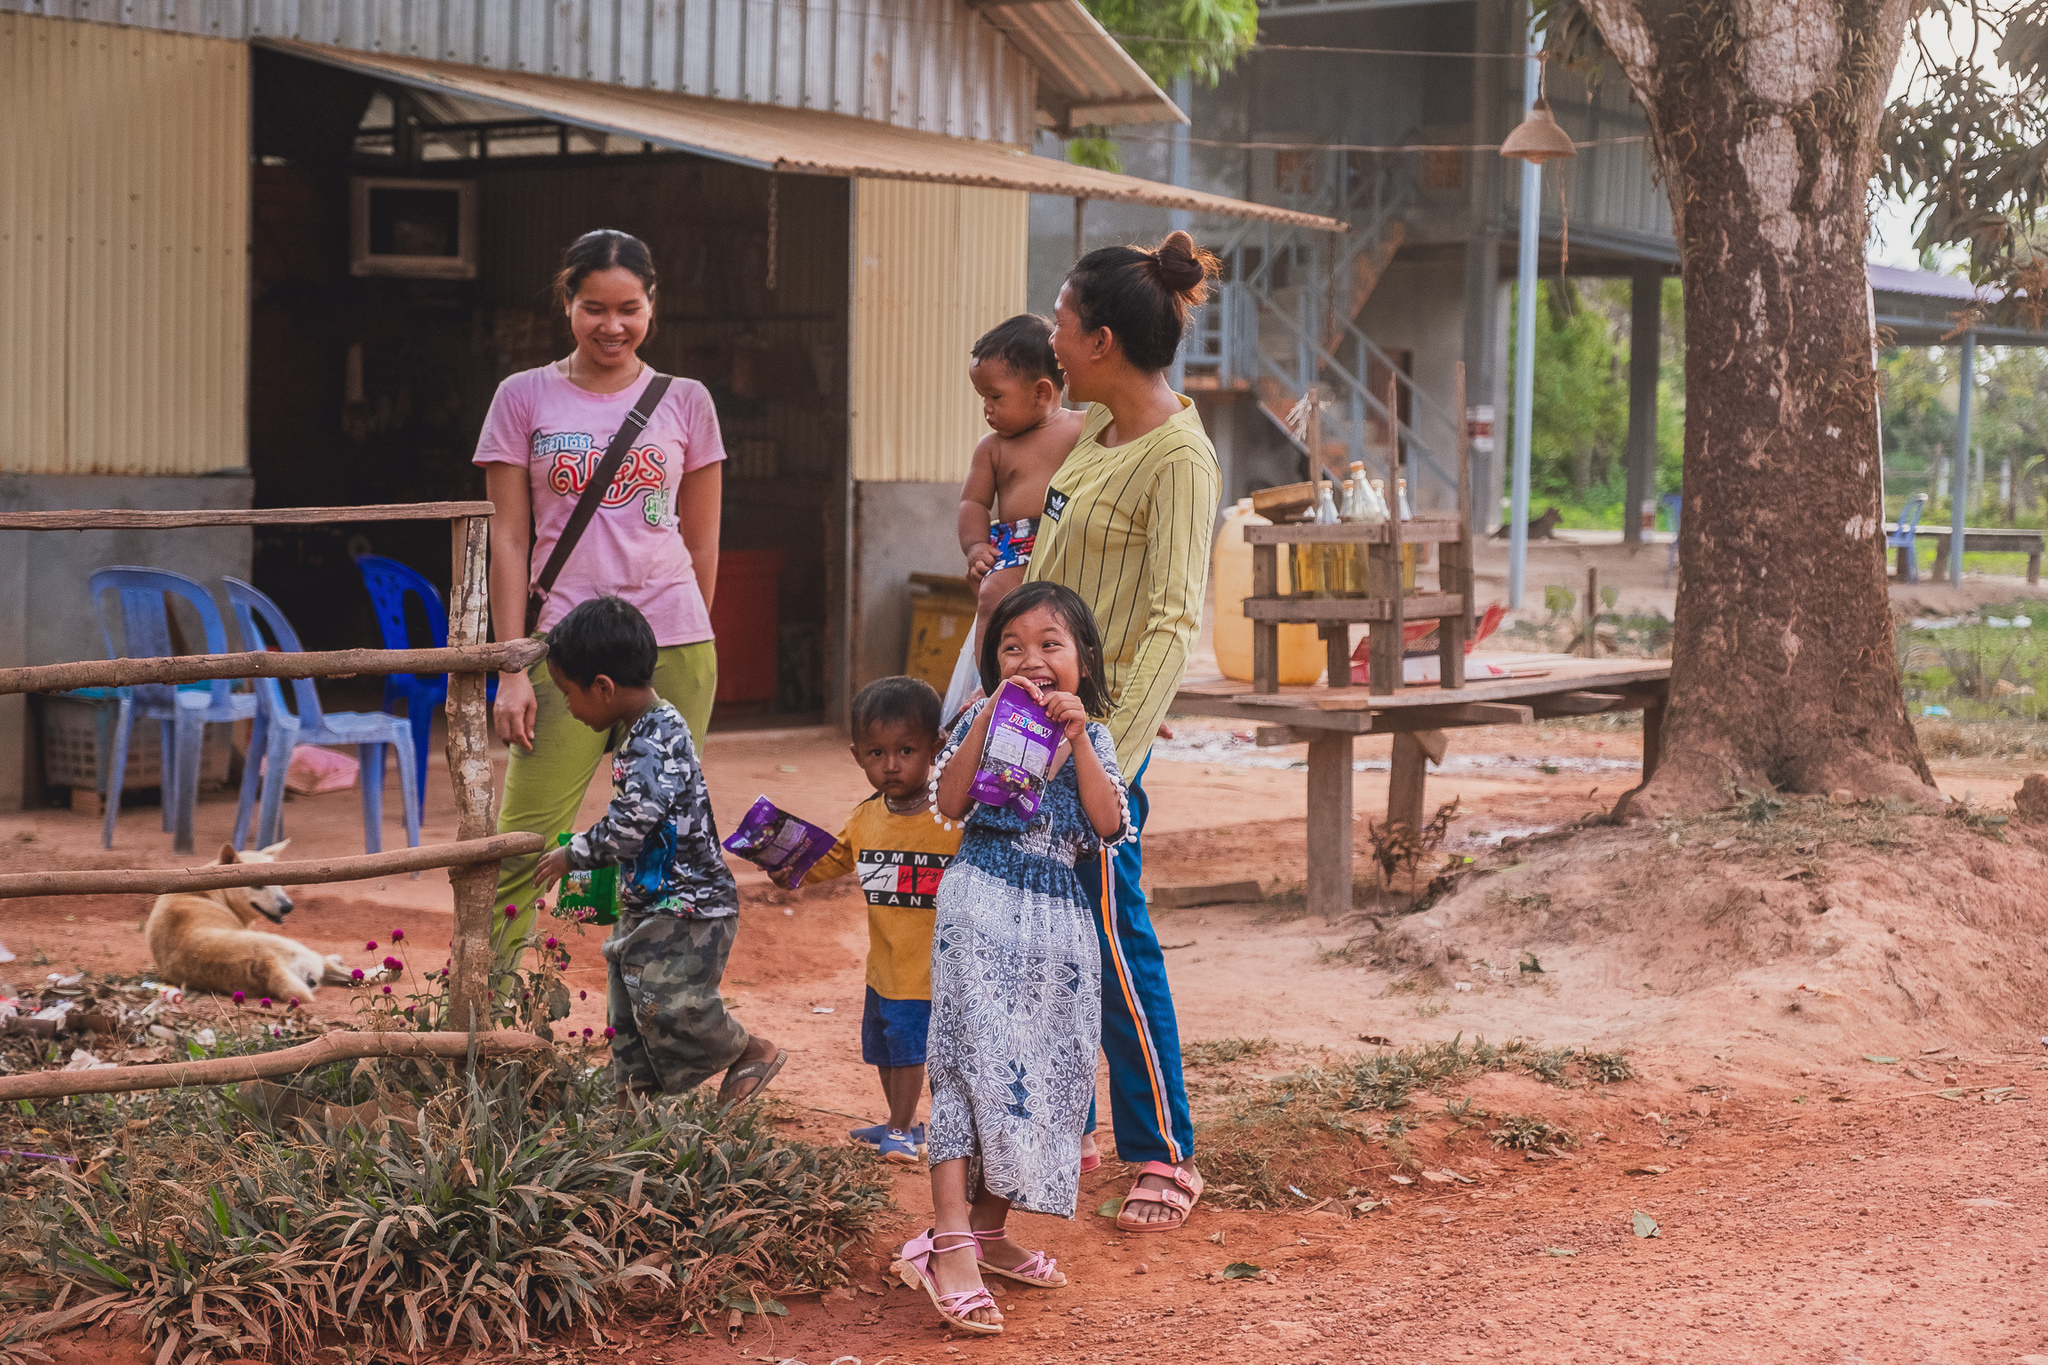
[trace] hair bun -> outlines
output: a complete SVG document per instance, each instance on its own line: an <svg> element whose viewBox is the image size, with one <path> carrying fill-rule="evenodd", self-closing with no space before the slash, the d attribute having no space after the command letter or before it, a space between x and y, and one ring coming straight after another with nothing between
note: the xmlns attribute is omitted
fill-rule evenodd
<svg viewBox="0 0 2048 1365"><path fill-rule="evenodd" d="M1213 254L1198 246L1189 233L1177 230L1168 235L1154 251L1160 280L1165 287L1192 305L1201 305L1207 298L1207 280L1218 273L1219 262Z"/></svg>

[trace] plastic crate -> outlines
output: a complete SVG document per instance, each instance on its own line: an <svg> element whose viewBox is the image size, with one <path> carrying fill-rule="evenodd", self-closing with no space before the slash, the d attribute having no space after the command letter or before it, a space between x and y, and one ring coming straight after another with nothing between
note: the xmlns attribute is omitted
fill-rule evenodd
<svg viewBox="0 0 2048 1365"><path fill-rule="evenodd" d="M35 698L45 784L106 793L120 698L113 689L93 688ZM139 719L131 725L124 788L131 790L161 786L163 768L159 722ZM232 753L226 725L208 725L201 745L201 781L226 782Z"/></svg>

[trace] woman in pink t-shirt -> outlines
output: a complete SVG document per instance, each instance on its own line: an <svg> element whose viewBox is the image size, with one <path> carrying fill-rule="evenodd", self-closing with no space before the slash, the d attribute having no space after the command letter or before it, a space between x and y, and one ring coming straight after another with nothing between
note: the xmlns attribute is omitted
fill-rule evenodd
<svg viewBox="0 0 2048 1365"><path fill-rule="evenodd" d="M494 397L475 453L496 510L491 531L491 611L497 639L523 635L529 585L545 564L585 485L655 372L636 354L653 325L657 276L645 244L624 232L599 229L570 245L554 286L576 344L565 360L508 376ZM717 578L723 449L714 406L703 384L679 377L672 382L555 581L537 623L543 633L581 602L607 593L626 599L649 620L659 648L654 688L683 715L700 746L716 689L716 655L709 615ZM543 665L501 675L495 706L496 733L512 747L498 829L553 834L576 829L576 813L605 749L606 737L574 721ZM513 961L533 922L535 856L506 860L494 903L519 907L516 919L496 921L501 961Z"/></svg>

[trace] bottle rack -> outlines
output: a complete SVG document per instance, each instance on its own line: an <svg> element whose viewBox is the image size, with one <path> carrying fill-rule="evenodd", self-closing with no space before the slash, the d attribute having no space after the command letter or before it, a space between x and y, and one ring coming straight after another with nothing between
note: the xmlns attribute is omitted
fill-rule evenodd
<svg viewBox="0 0 2048 1365"><path fill-rule="evenodd" d="M1371 692L1386 693L1402 689L1403 626L1409 620L1438 619L1441 687L1463 686L1465 648L1471 626L1471 540L1468 518L1455 513L1416 513L1410 520L1378 524L1245 526L1242 535L1253 551L1253 595L1242 602L1253 631L1253 692L1278 693L1278 625L1315 624L1327 647L1328 686L1350 688L1350 624L1368 624ZM1280 547L1304 544L1364 545L1367 563L1367 591L1361 598L1278 593ZM1438 592L1401 592L1403 545L1437 544Z"/></svg>

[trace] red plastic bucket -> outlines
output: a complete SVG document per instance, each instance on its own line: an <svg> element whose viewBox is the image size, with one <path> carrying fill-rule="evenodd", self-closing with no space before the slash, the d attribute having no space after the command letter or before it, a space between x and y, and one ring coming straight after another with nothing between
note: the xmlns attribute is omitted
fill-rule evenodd
<svg viewBox="0 0 2048 1365"><path fill-rule="evenodd" d="M777 689L778 621L777 584L786 560L785 552L773 550L722 550L711 618L717 647L718 679L715 701L719 703L773 702Z"/></svg>

